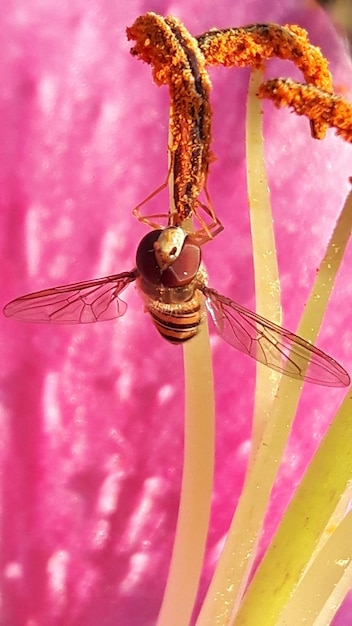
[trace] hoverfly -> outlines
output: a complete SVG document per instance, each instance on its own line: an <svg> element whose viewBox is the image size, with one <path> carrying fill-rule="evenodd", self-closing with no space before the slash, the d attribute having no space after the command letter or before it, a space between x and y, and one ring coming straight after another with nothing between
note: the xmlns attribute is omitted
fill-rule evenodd
<svg viewBox="0 0 352 626"><path fill-rule="evenodd" d="M187 233L179 226L169 226L163 229L153 230L143 237L138 247L136 255L136 267L130 271L97 279L53 288L22 296L8 303L4 308L5 316L29 322L76 323L96 322L121 317L126 311L127 305L120 297L120 293L135 280L156 328L163 337L172 343L179 344L189 340L197 334L203 315L203 295L218 334L229 344L269 367L293 378L331 387L349 386L350 382L349 374L332 358L308 342L218 293L207 285L207 276L201 261L201 249L193 235Z"/></svg>

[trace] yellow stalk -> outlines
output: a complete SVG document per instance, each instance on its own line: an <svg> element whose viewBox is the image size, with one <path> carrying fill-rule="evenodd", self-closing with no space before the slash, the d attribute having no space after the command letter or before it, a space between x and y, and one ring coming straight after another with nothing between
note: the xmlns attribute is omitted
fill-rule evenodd
<svg viewBox="0 0 352 626"><path fill-rule="evenodd" d="M184 457L181 494L176 532L167 583L157 624L161 626L189 626L201 575L209 523L213 485L214 463L215 429L214 387L208 326L206 317L197 335L184 345L185 408ZM172 173L169 180L171 212L175 210L173 199L173 181ZM193 227L188 223L184 225L185 231ZM169 135L170 146L173 138Z"/></svg>
<svg viewBox="0 0 352 626"><path fill-rule="evenodd" d="M247 592L235 622L236 626L251 626L259 623L263 626L269 626L280 623L289 626L298 624L301 616L301 623L314 625L314 619L325 604L331 592L352 560L352 546L351 541L352 519L349 515L326 543L301 581L301 577L338 502L352 477L352 456L351 451L352 429L351 415L352 409L352 400L348 392L347 396L302 480L273 540L263 559ZM285 607L296 588L298 594L294 601ZM278 623L278 619L283 610L285 617ZM304 600L303 606L298 606L303 596Z"/></svg>
<svg viewBox="0 0 352 626"><path fill-rule="evenodd" d="M198 335L184 346L185 381L186 402L185 413L185 432L184 461L181 496L174 547L166 589L158 621L158 626L189 626L202 568L209 521L213 482L214 448L214 405L213 384L209 338L206 321L205 320Z"/></svg>
<svg viewBox="0 0 352 626"><path fill-rule="evenodd" d="M349 564L351 557L350 543L345 545L345 559L338 562L338 568L332 562L317 574L324 558L328 559L336 544L336 559L338 559L339 537L351 522L344 522L341 531L339 525L346 511L339 503L346 501L346 492L350 493L350 482L352 478L351 429L352 402L349 391L344 402L306 473L269 549L258 569L246 596L235 623L242 625L255 623L255 613L268 616L268 624L276 623L278 616L282 613L282 625L297 624L297 613L301 595L309 598L310 605L304 618L304 624L314 623L308 616L316 617L318 623L333 610L333 600L341 599L351 581L351 571ZM321 322L352 228L352 194L350 194L338 220L301 320L298 332L314 340ZM283 420L278 424L281 430L287 428L287 422L299 398L291 394L290 401L284 400L283 386L287 386L286 378L282 380L274 410L282 413ZM333 523L339 531L335 539L328 539ZM272 575L280 591L275 593ZM274 456L279 452L276 446L273 451Z"/></svg>
<svg viewBox="0 0 352 626"><path fill-rule="evenodd" d="M253 434L254 446L245 485L211 584L197 622L197 626L224 626L230 623L233 612L239 606L256 552L256 548L277 467L274 456L269 464L269 472L266 466L270 456L269 449L262 445L261 452L265 451L258 464L257 449L261 440L265 422L268 418L270 408L277 386L278 375L258 363ZM260 72L253 72L250 83L247 107L247 172L251 217L256 293L261 314L277 321L280 309L277 267L274 240L272 230L272 219L262 140L262 117L260 103L256 95L262 76Z"/></svg>
<svg viewBox="0 0 352 626"><path fill-rule="evenodd" d="M281 378L276 394L276 379L274 374L270 386L269 379L262 383L262 369L259 365L257 372L257 383L253 432L254 443L245 484L225 545L196 626L222 626L259 623L272 625L275 621L266 621L267 609L276 599L272 599L272 578L265 576L265 592L258 596L252 591L252 583L242 603L242 598L256 553L257 544L272 488L288 437L302 388L301 384L286 377ZM323 317L334 279L343 255L351 228L352 210L346 206L339 220L298 331L304 337L314 341ZM276 275L267 276L267 293L261 291L261 284L257 272L263 273L263 262L275 255L275 248L263 250L262 243L263 228L259 229L259 223L251 214L256 291L274 304L274 311L260 308L261 315L273 319L276 305L274 295L278 293ZM248 160L248 190L255 188L253 178L260 177L257 167L252 166ZM264 207L265 184L256 188L257 204ZM255 150L247 149L247 160L258 155L258 146ZM280 613L287 599L287 595L281 598ZM277 575L274 566L270 571L274 580ZM291 546L293 539L286 537L287 545ZM247 140L249 144L251 134L247 130ZM248 125L253 122L248 114L247 121ZM268 229L272 221L268 214Z"/></svg>

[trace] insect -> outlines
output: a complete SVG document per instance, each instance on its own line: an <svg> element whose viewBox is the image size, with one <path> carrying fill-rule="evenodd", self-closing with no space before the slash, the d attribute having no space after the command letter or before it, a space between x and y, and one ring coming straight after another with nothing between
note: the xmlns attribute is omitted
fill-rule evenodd
<svg viewBox="0 0 352 626"><path fill-rule="evenodd" d="M93 280L52 288L20 297L7 304L4 309L5 316L29 322L86 323L113 319L123 316L128 306L119 296L130 283L136 282L155 327L164 338L177 345L189 340L198 332L203 316L203 299L220 336L231 345L269 367L293 378L327 386L349 386L350 376L335 360L303 339L254 313L208 287L207 275L201 260L201 246L224 229L209 203L205 205L197 199L201 190L206 191L206 182L211 159L211 125L212 113L209 98L211 85L204 64L258 65L258 45L265 58L276 55L296 61L308 81L312 79L310 61L314 56L314 79L330 89L330 76L316 49L309 46L304 31L295 27L285 28L274 25L257 25L241 29L213 30L197 39L193 38L178 20L150 13L137 19L133 27L127 30L128 38L137 41L131 52L153 65L154 78L159 85L169 83L171 102L171 136L169 177L172 172L175 211L143 217L139 208L156 195L163 185L136 206L133 212L138 219L154 229L141 240L136 253L136 267L130 271ZM182 227L183 222L193 216L200 222L201 229L188 234ZM241 43L243 36L251 45L251 54L242 60L242 51L248 48ZM225 42L232 43L232 56L223 56ZM155 222L155 218L166 218L169 224L166 228ZM205 221L199 211L204 211Z"/></svg>
<svg viewBox="0 0 352 626"><path fill-rule="evenodd" d="M192 233L188 235L180 226L169 226L163 229L153 230L143 237L137 249L136 258L136 267L130 271L97 279L53 288L22 296L8 303L4 308L5 316L29 322L78 323L96 322L121 317L126 311L127 305L119 296L129 284L135 281L144 300L146 309L160 334L171 343L180 344L189 340L196 335L203 317L203 298L219 335L229 344L269 367L293 378L331 387L341 387L350 385L349 375L335 360L303 339L223 296L207 285L207 276L201 260L201 249Z"/></svg>

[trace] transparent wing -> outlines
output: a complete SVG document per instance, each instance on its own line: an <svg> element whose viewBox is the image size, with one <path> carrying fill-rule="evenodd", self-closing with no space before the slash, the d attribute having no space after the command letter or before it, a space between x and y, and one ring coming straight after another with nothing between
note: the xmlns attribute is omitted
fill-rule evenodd
<svg viewBox="0 0 352 626"><path fill-rule="evenodd" d="M23 321L45 323L87 323L113 319L121 316L126 312L127 304L118 297L128 284L136 279L138 275L138 270L132 271L93 280L52 288L22 296L6 304L3 310L6 317L10 317Z"/></svg>
<svg viewBox="0 0 352 626"><path fill-rule="evenodd" d="M350 378L347 372L332 358L305 340L241 306L211 289L204 287L202 291L206 297L206 304L218 332L223 339L234 347L271 368L291 377L321 385L335 387L349 386Z"/></svg>

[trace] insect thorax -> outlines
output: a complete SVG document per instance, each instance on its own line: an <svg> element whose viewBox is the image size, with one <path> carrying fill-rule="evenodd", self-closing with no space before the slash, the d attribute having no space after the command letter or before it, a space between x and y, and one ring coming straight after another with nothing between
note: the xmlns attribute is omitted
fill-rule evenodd
<svg viewBox="0 0 352 626"><path fill-rule="evenodd" d="M160 285L154 285L146 282L141 278L138 279L138 285L144 297L146 311L150 313L153 322L157 329L164 338L173 343L182 343L192 338L198 332L200 324L203 318L203 301L202 290L206 285L206 273L202 264L196 276L188 285L182 287L170 288Z"/></svg>

